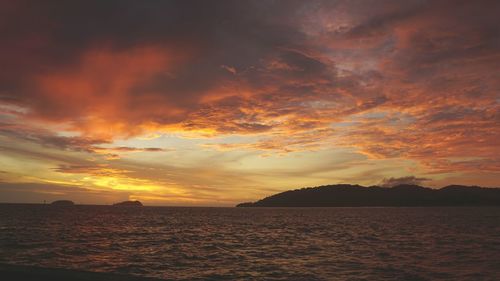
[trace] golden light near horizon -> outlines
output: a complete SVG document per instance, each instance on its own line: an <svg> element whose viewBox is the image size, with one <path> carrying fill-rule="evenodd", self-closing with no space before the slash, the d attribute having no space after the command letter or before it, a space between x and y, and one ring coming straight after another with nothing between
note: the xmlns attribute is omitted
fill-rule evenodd
<svg viewBox="0 0 500 281"><path fill-rule="evenodd" d="M0 27L6 30L0 48L0 169L0 202L39 202L61 198L73 198L85 203L104 203L126 199L139 199L153 205L188 205L229 206L293 188L340 183L377 184L388 178L435 187L455 183L496 187L500 181L500 81L497 68L500 57L497 36L498 16L487 4L408 1L382 1L369 8L347 1L268 2L220 2L197 4L156 2L136 10L138 3L127 3L120 9L135 11L134 16L109 7L89 7L81 3L54 3L23 5L21 1L2 2ZM93 14L91 25L85 15Z"/></svg>

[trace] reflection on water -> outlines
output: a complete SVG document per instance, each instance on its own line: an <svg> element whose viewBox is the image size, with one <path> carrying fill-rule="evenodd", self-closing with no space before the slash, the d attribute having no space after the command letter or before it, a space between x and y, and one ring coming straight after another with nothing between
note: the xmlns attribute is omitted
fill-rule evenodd
<svg viewBox="0 0 500 281"><path fill-rule="evenodd" d="M114 272L179 280L213 279L222 280L244 279L249 280L378 280L382 279L405 280L445 279L450 280L500 280L500 208L285 208L281 209L227 208L116 208L105 206L78 206L62 208L40 205L0 205L0 262L7 263L69 268L93 271Z"/></svg>

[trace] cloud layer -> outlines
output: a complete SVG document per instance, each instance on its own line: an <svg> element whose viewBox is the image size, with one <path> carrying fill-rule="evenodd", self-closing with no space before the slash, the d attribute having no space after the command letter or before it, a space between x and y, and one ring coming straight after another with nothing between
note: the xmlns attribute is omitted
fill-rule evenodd
<svg viewBox="0 0 500 281"><path fill-rule="evenodd" d="M209 149L224 154L243 152L258 153L264 156L338 149L355 152L370 161L402 161L415 163L419 173L439 177L452 173L488 173L489 177L498 177L500 172L500 126L500 77L497 69L500 62L500 4L496 1L481 0L477 1L343 1L331 1L166 1L143 3L135 1L74 1L70 2L2 1L0 29L4 43L0 47L0 133L5 143L16 140L75 153L86 153L108 165L124 155L161 154L176 149L176 145L130 146L118 142L176 133L182 139L203 139L196 149L201 153ZM389 171L381 177L401 177Z"/></svg>

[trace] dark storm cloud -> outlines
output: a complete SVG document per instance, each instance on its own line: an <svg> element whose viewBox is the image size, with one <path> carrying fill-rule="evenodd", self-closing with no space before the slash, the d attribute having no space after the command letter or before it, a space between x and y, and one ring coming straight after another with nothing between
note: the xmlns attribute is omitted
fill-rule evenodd
<svg viewBox="0 0 500 281"><path fill-rule="evenodd" d="M183 65L176 73L175 78L164 82L169 95L177 95L181 98L190 93L194 95L217 81L220 71L216 71L220 64L226 62L237 68L246 68L262 57L263 51L295 41L299 44L300 34L286 26L286 22L292 20L288 6L293 6L292 1L286 5L267 1L261 3L250 1L150 1L146 2L128 1L43 1L19 1L6 11L1 26L3 43L1 56L6 62L2 76L14 71L23 78L30 74L37 74L73 64L90 48L110 47L117 51L130 49L138 45L150 45L192 49L196 50L197 55L191 64Z"/></svg>

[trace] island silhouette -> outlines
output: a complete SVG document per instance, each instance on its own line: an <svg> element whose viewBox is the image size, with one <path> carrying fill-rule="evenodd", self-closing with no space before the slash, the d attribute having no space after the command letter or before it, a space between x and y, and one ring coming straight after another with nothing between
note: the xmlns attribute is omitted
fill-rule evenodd
<svg viewBox="0 0 500 281"><path fill-rule="evenodd" d="M122 202L113 204L113 206L124 207L141 207L144 205L139 201L126 201Z"/></svg>
<svg viewBox="0 0 500 281"><path fill-rule="evenodd" d="M358 185L342 184L330 185L304 188L282 192L265 198L255 202L248 202L239 204L235 207L347 207L392 206L500 206L500 188L487 188L476 186L450 185L439 189L428 188L417 185L411 185L405 184L389 187L372 186L368 187Z"/></svg>
<svg viewBox="0 0 500 281"><path fill-rule="evenodd" d="M53 206L64 207L69 206L73 206L76 204L73 201L69 200L58 200L53 202L49 205Z"/></svg>

